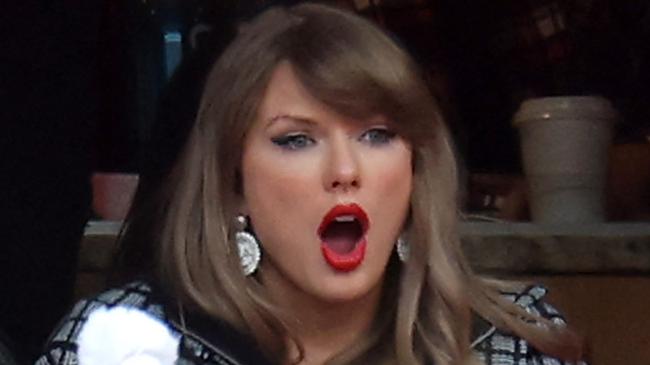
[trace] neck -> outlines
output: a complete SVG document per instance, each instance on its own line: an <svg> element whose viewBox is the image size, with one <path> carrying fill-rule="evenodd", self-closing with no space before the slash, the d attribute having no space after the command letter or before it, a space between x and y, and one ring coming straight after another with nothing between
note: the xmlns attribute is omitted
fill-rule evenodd
<svg viewBox="0 0 650 365"><path fill-rule="evenodd" d="M294 319L289 325L291 332L304 348L304 359L301 365L316 364L322 364L328 359L350 346L360 338L372 325L379 307L382 289L381 280L378 285L363 296L347 301L330 302L305 292L284 278L274 277L278 275L283 275L272 269L266 271L262 278L264 284L275 303ZM298 354L298 348L289 342L289 350L290 359L295 359Z"/></svg>

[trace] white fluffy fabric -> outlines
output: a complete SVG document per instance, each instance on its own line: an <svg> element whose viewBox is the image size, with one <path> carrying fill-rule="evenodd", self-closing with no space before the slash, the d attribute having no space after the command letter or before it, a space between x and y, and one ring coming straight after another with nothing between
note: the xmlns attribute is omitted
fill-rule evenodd
<svg viewBox="0 0 650 365"><path fill-rule="evenodd" d="M79 337L78 359L80 365L173 365L178 355L179 338L172 333L161 321L137 309L122 307L116 307L109 309L103 308L93 311L82 328Z"/></svg>

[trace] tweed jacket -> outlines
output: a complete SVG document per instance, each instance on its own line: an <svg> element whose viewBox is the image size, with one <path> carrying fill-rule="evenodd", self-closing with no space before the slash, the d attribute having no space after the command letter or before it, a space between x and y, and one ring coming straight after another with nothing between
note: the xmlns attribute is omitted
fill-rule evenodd
<svg viewBox="0 0 650 365"><path fill-rule="evenodd" d="M163 321L180 337L178 365L260 365L271 364L253 341L224 324L204 317L193 315L185 319L185 325L181 326L175 312L163 304L165 300L149 285L142 282L135 282L118 289L112 289L97 296L77 303L50 338L41 357L37 360L36 365L78 365L77 342L80 330L91 313L99 308L122 306L137 308ZM485 321L479 320L475 327L472 349L485 365L570 365L540 353L524 340L499 330ZM557 323L565 323L557 311L542 300L546 293L546 289L539 286L531 286L522 292L516 293L503 293L506 297L525 308L528 312L548 318Z"/></svg>

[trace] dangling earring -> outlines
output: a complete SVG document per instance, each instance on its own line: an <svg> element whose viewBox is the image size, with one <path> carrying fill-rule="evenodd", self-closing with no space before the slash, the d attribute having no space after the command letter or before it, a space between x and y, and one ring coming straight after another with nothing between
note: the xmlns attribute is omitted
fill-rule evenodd
<svg viewBox="0 0 650 365"><path fill-rule="evenodd" d="M236 218L237 228L235 235L236 242L241 265L244 275L248 276L254 273L258 268L261 257L261 252L259 244L256 238L250 233L244 230L248 227L248 218L242 215L238 215Z"/></svg>
<svg viewBox="0 0 650 365"><path fill-rule="evenodd" d="M405 262L408 260L410 252L410 246L408 242L401 236L399 236L397 241L396 248L397 253L400 260L400 261Z"/></svg>

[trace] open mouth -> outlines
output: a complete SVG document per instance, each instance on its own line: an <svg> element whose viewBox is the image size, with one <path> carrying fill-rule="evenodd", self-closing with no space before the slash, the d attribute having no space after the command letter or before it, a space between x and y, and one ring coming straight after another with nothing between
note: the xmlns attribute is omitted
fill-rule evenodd
<svg viewBox="0 0 650 365"><path fill-rule="evenodd" d="M326 261L330 266L339 271L349 271L354 269L361 264L365 256L366 243L365 234L369 225L368 217L361 207L356 204L351 204L347 205L338 205L331 209L324 218L318 230L318 234L321 240L321 247L323 255Z"/></svg>
<svg viewBox="0 0 650 365"><path fill-rule="evenodd" d="M354 215L341 215L343 216L338 216L326 226L321 235L321 240L325 243L335 252L339 254L345 254L351 252L363 235L363 228L361 223Z"/></svg>

